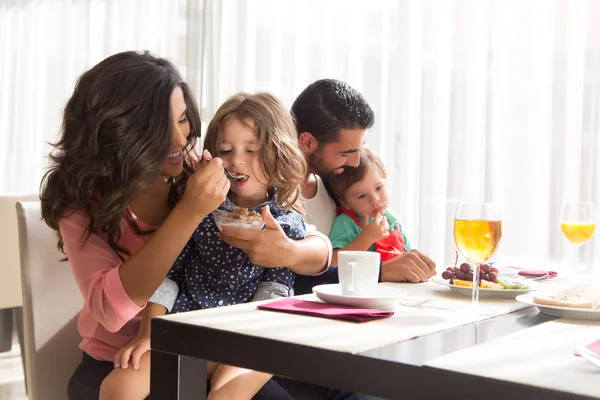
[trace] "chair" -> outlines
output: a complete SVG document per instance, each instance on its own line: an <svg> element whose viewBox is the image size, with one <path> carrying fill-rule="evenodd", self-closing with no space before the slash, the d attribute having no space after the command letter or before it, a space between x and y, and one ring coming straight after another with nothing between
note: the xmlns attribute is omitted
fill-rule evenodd
<svg viewBox="0 0 600 400"><path fill-rule="evenodd" d="M4 194L0 195L0 237L0 253L2 257L0 272L0 352L10 350L12 342L13 324L13 317L17 320L17 329L21 340L22 338L22 327L18 322L21 318L21 311L22 301L18 239L17 222L15 210L15 206L18 201L35 201L39 200L38 195L10 194Z"/></svg>
<svg viewBox="0 0 600 400"><path fill-rule="evenodd" d="M22 278L24 324L25 328L25 348L27 385L29 400L62 400L66 398L68 380L81 360L82 354L78 347L80 339L77 328L78 315L83 305L83 299L74 280L68 263L58 261L65 256L56 249L57 238L55 234L41 219L39 202L17 202L17 215Z"/></svg>

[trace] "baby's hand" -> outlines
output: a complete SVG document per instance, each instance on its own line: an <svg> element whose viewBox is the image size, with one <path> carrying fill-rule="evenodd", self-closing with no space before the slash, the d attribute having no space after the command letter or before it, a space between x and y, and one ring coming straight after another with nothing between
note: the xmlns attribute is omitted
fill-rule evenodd
<svg viewBox="0 0 600 400"><path fill-rule="evenodd" d="M386 217L378 212L371 222L366 214L364 217L364 222L362 235L365 235L372 244L388 236L390 227Z"/></svg>
<svg viewBox="0 0 600 400"><path fill-rule="evenodd" d="M120 368L127 369L129 364L135 369L138 370L140 360L143 354L150 350L150 337L146 335L139 335L128 344L120 350L119 350L115 356L114 363L115 368Z"/></svg>

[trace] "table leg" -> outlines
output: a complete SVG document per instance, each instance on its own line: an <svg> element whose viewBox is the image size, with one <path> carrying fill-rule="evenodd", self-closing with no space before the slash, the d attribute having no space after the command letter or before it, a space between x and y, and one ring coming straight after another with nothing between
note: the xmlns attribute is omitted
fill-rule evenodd
<svg viewBox="0 0 600 400"><path fill-rule="evenodd" d="M151 400L205 400L207 392L207 362L201 359L185 357L152 349L151 354Z"/></svg>

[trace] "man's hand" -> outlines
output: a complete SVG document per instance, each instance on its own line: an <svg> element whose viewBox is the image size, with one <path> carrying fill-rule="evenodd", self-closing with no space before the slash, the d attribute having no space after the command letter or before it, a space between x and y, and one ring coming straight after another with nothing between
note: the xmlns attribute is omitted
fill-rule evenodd
<svg viewBox="0 0 600 400"><path fill-rule="evenodd" d="M258 231L254 231L242 228L235 228L226 226L222 226L221 239L232 246L244 250L253 264L265 267L290 267L298 262L296 242L288 238L283 230L271 214L268 205L262 209L262 216L265 223L265 229Z"/></svg>
<svg viewBox="0 0 600 400"><path fill-rule="evenodd" d="M392 259L382 264L381 279L384 282L399 282L406 281L415 283L424 282L436 274L435 267L435 262L417 250L411 250Z"/></svg>
<svg viewBox="0 0 600 400"><path fill-rule="evenodd" d="M115 368L120 368L127 369L130 364L136 371L139 367L140 359L144 353L150 350L150 336L139 333L140 334L129 343L116 353L114 361Z"/></svg>

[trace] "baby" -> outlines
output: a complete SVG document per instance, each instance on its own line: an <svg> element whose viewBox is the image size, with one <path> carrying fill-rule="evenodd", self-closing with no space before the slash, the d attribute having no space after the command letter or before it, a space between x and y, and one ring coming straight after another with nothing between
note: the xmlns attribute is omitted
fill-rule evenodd
<svg viewBox="0 0 600 400"><path fill-rule="evenodd" d="M360 165L356 168L348 168L341 174L334 177L329 182L333 194L342 205L331 229L330 238L334 251L332 265L337 265L337 252L342 251L375 251L380 253L382 263L412 249L397 217L388 208L388 196L386 184L386 172L382 161L370 149L364 148L360 150Z"/></svg>

